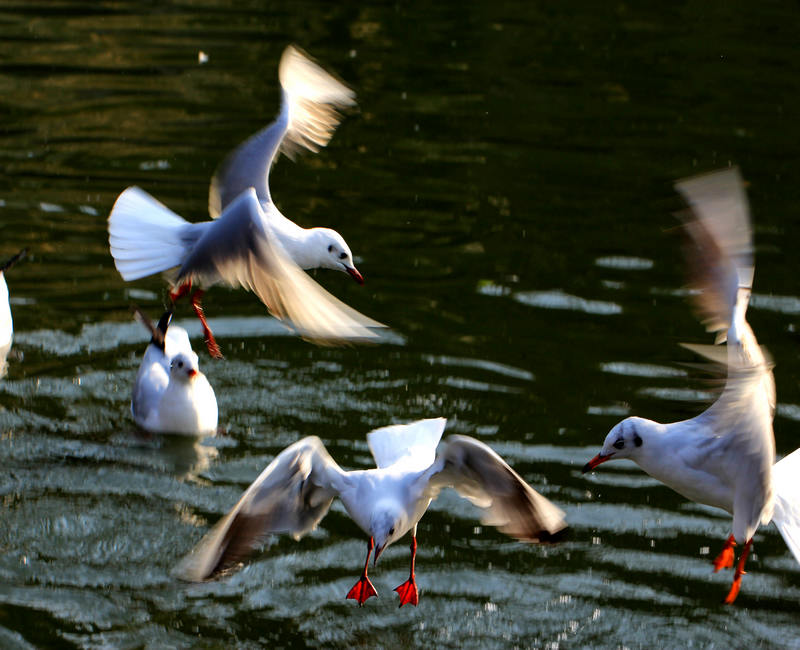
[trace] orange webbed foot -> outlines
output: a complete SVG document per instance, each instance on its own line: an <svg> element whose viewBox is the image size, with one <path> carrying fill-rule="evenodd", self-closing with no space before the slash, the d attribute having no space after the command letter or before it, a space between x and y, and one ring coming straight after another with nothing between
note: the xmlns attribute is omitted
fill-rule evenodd
<svg viewBox="0 0 800 650"><path fill-rule="evenodd" d="M406 604L418 605L418 590L414 578L412 577L405 582L394 589L398 594L400 598L400 607Z"/></svg>
<svg viewBox="0 0 800 650"><path fill-rule="evenodd" d="M378 593L369 579L365 574L359 580L351 589L347 594L346 599L354 599L358 601L359 606L363 606L364 602L369 598L374 596L377 597Z"/></svg>

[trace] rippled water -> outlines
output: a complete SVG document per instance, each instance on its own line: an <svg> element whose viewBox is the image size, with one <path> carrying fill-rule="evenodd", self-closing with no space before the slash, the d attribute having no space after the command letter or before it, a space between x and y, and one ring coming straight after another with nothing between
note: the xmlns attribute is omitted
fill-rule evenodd
<svg viewBox="0 0 800 650"><path fill-rule="evenodd" d="M623 461L584 477L580 471L614 423L628 413L674 421L702 410L711 388L679 341L709 342L685 301L672 179L734 162L747 178L756 227L757 269L750 321L777 361L777 451L785 455L800 441L797 257L800 199L797 169L797 6L787 3L674 4L646 9L624 4L442 3L425 8L383 3L85 2L12 3L0 7L0 255L29 245L32 255L8 276L17 332L6 378L0 384L0 647L72 647L430 646L435 647L800 647L800 571L774 527L761 529L737 605L720 606L731 576L711 573L710 561L729 532L728 515L687 501ZM130 389L147 336L129 315L132 302L157 317L166 294L159 277L123 284L108 253L105 218L118 192L136 183L191 220L205 218L209 175L227 151L271 118L277 108L276 67L282 48L296 41L355 87L361 108L345 120L326 151L276 165L271 189L282 210L302 224L336 227L347 239L368 282L362 289L342 275L319 271L315 277L348 304L393 327L396 336L374 348L319 349L286 335L251 294L217 288L207 294L206 307L227 359L200 361L218 395L222 434L203 440L142 436L129 418ZM242 571L222 581L187 587L168 572L279 450L304 435L318 434L346 469L371 465L364 435L373 426L446 415L449 431L470 434L494 446L524 477L567 512L572 536L559 546L531 548L479 525L471 506L449 493L435 503L419 527L419 607L398 609L392 588L408 575L406 542L390 547L371 576L381 596L359 609L343 597L358 575L365 551L364 536L336 505L314 533L300 542L278 538ZM187 311L177 316L201 348L200 330Z"/></svg>

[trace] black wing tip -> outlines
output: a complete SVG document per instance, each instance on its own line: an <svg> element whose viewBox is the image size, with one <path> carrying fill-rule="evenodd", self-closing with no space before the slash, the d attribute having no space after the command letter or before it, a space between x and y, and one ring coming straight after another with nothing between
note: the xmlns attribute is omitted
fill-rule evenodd
<svg viewBox="0 0 800 650"><path fill-rule="evenodd" d="M3 264L0 268L0 272L5 272L14 266L18 262L26 257L29 251L28 247L25 247L22 249Z"/></svg>
<svg viewBox="0 0 800 650"><path fill-rule="evenodd" d="M537 536L537 542L545 544L553 544L562 542L571 538L571 529L568 525L556 531L552 532L544 530L539 532Z"/></svg>
<svg viewBox="0 0 800 650"><path fill-rule="evenodd" d="M150 344L157 346L163 353L165 350L165 339L167 331L173 315L173 308L167 309L161 317L155 327L147 315L136 305L132 304L130 308L136 319L144 325L151 333L151 337Z"/></svg>

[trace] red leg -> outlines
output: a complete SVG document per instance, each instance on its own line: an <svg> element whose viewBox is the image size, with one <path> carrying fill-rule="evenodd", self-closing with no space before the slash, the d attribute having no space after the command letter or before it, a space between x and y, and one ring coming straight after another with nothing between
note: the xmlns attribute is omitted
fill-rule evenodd
<svg viewBox="0 0 800 650"><path fill-rule="evenodd" d="M745 544L735 571L733 583L729 592L724 601L725 604L732 604L735 600L739 592L741 583L741 577L746 573L744 570L745 563L752 545L752 538Z"/></svg>
<svg viewBox="0 0 800 650"><path fill-rule="evenodd" d="M374 596L378 596L377 592L368 577L367 574L370 556L374 547L374 541L371 536L368 543L368 550L366 560L362 574L359 580L351 589L347 594L346 599L354 599L358 601L359 606L363 606L364 602L370 597Z"/></svg>
<svg viewBox="0 0 800 650"><path fill-rule="evenodd" d="M406 604L418 605L418 591L415 580L415 559L417 547L416 536L413 534L411 545L411 566L409 579L404 583L398 586L395 590L399 594L400 600L400 607Z"/></svg>
<svg viewBox="0 0 800 650"><path fill-rule="evenodd" d="M201 299L204 294L204 290L196 290L191 297L191 303L195 313L201 322L203 328L204 336L208 351L211 357L219 359L224 358L209 326L205 318L203 309L201 303Z"/></svg>
<svg viewBox="0 0 800 650"><path fill-rule="evenodd" d="M720 569L732 567L734 562L734 553L733 549L736 545L734 536L730 535L726 541L721 552L716 558L713 563L714 567L714 572L718 572Z"/></svg>
<svg viewBox="0 0 800 650"><path fill-rule="evenodd" d="M179 299L188 294L191 290L191 281L186 281L178 287L172 291L171 291L169 295L170 299L173 304Z"/></svg>

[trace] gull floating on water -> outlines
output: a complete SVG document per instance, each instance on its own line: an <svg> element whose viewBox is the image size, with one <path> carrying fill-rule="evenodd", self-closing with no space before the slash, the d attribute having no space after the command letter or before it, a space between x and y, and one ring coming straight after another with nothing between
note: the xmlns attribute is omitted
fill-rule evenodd
<svg viewBox="0 0 800 650"><path fill-rule="evenodd" d="M139 426L152 433L175 433L195 435L216 432L218 420L218 409L214 391L204 374L199 371L197 355L193 352L187 332L177 325L170 325L172 310L165 312L155 328L147 317L137 311L137 317L153 334L136 377L131 404L132 415Z"/></svg>
<svg viewBox="0 0 800 650"><path fill-rule="evenodd" d="M734 168L678 181L675 186L689 206L684 218L687 237L687 256L700 313L709 330L718 333L718 343L728 341L726 346L686 346L726 367L727 379L721 395L706 411L686 421L663 424L637 417L627 418L611 429L600 452L582 468L586 472L609 460L627 458L637 463L644 471L691 500L724 509L733 515L732 532L714 563L715 571L734 566L734 545L744 544L725 603L733 603L738 594L746 560L758 526L774 521L799 563L800 557L800 484L797 480L800 456L796 451L773 467L775 448L772 424L776 402L772 367L745 318L754 274L753 247L748 204L738 170Z"/></svg>
<svg viewBox="0 0 800 650"><path fill-rule="evenodd" d="M307 437L283 450L247 489L234 507L176 567L175 575L188 581L203 581L236 565L261 544L269 534L287 533L298 539L315 528L327 512L334 498L339 497L349 515L369 537L366 560L361 577L346 596L362 604L377 593L367 574L370 556L374 550L374 563L389 545L411 532L411 567L409 579L394 590L400 595L400 605L419 603L415 578L416 534L417 524L441 488L450 487L482 509L484 524L495 526L508 535L524 542L553 542L566 525L562 511L533 489L498 455L486 445L470 437L451 435L437 449L446 423L445 417L380 428L367 434L368 443L378 468L344 472L328 453L318 437Z"/></svg>
<svg viewBox="0 0 800 650"><path fill-rule="evenodd" d="M27 249L22 249L7 261L0 266L0 377L4 375L6 370L6 360L12 344L13 334L13 323L9 300L9 293L7 284L5 278L5 273L27 254Z"/></svg>
<svg viewBox="0 0 800 650"><path fill-rule="evenodd" d="M373 329L382 325L340 302L309 277L302 269L325 268L346 272L362 285L364 279L355 267L351 251L340 234L329 228L303 228L286 218L273 203L268 182L270 169L281 151L290 156L304 148L315 152L327 144L340 120L339 110L355 106L354 92L330 75L294 46L287 47L280 61L279 76L282 92L281 112L273 123L247 140L228 156L212 178L208 205L212 221L189 223L136 186L121 192L108 218L109 242L114 262L123 279L130 281L177 267L171 294L172 302L191 292L191 303L202 324L211 356L221 356L200 305L202 290L192 291L192 285L209 285L220 281L253 291L276 317L288 322L301 336L318 343L336 343L373 340L378 336Z"/></svg>

